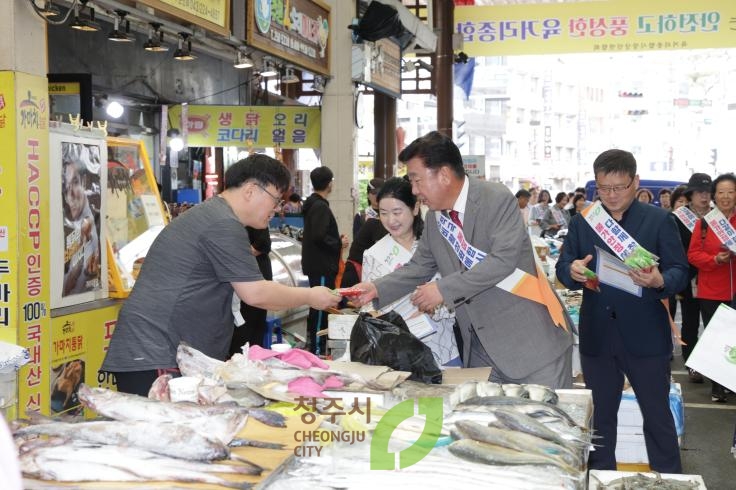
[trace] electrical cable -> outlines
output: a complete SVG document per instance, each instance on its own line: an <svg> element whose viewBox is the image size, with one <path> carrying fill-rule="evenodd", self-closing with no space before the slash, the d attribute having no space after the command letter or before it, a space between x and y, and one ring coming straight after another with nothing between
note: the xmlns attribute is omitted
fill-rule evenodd
<svg viewBox="0 0 736 490"><path fill-rule="evenodd" d="M72 4L66 14L62 20L56 21L50 19L43 14L44 10L39 8L36 4L34 0L28 0L36 14L40 17L46 22L51 25L62 25L66 23L78 2L78 0L73 0Z"/></svg>

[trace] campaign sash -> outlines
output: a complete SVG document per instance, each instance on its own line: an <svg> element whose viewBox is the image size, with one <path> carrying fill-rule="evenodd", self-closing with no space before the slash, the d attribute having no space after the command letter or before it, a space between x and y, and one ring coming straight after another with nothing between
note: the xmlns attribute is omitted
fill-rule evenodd
<svg viewBox="0 0 736 490"><path fill-rule="evenodd" d="M590 225L593 230L614 253L623 261L636 249L639 245L610 215L603 207L600 201L597 201L580 212L586 221Z"/></svg>
<svg viewBox="0 0 736 490"><path fill-rule="evenodd" d="M553 322L559 327L568 331L564 313L561 304L540 267L536 264L537 272L536 277L517 268L495 286L514 295L545 305ZM463 266L470 270L487 257L487 253L473 246L465 239L462 229L446 216L438 212L436 216L440 233L451 246Z"/></svg>
<svg viewBox="0 0 736 490"><path fill-rule="evenodd" d="M558 224L563 228L567 227L567 221L564 216L564 215L557 206L553 206L549 209L551 209L551 213L555 220L557 224Z"/></svg>
<svg viewBox="0 0 736 490"><path fill-rule="evenodd" d="M730 223L729 221L717 207L716 207L703 217L716 235L721 243L728 248L731 252L736 253L736 231Z"/></svg>
<svg viewBox="0 0 736 490"><path fill-rule="evenodd" d="M688 230L692 233L696 223L698 219L697 215L687 206L682 206L673 211L673 213L683 224Z"/></svg>

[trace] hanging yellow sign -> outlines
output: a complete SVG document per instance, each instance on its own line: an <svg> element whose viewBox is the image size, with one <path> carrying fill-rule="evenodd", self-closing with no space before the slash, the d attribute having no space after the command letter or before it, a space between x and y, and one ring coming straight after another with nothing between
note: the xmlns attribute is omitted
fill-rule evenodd
<svg viewBox="0 0 736 490"><path fill-rule="evenodd" d="M319 107L287 106L228 106L188 105L187 110L188 129L187 144L192 147L202 147L249 146L252 139L252 146L257 148L278 147L286 149L305 148L318 148L320 144L320 119L321 115ZM169 108L172 128L180 129L181 105Z"/></svg>
<svg viewBox="0 0 736 490"><path fill-rule="evenodd" d="M455 10L456 31L463 36L463 51L470 56L491 56L536 54L694 49L736 46L736 3L732 0L702 0L695 2L664 0L608 0L601 2L551 3L528 5L458 6Z"/></svg>

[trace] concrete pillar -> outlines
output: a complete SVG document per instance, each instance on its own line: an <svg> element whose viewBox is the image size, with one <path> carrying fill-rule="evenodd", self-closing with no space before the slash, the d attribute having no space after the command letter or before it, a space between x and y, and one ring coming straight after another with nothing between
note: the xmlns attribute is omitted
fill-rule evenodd
<svg viewBox="0 0 736 490"><path fill-rule="evenodd" d="M47 72L46 23L35 13L27 0L3 0L3 16L5 20L0 23L0 71L15 71L33 75L46 76Z"/></svg>
<svg viewBox="0 0 736 490"><path fill-rule="evenodd" d="M331 31L330 58L332 77L326 85L322 100L321 133L321 163L333 170L334 176L333 191L329 198L331 208L336 217L340 232L351 237L353 213L355 208L353 200L353 185L357 182L358 168L356 139L357 134L354 122L354 106L355 88L351 78L352 48L351 30L346 27L351 24L355 11L355 0L326 0L331 9Z"/></svg>

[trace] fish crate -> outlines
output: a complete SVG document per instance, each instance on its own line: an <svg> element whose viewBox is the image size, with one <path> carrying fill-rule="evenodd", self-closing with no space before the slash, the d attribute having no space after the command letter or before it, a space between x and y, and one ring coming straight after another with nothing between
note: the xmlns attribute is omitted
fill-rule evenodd
<svg viewBox="0 0 736 490"><path fill-rule="evenodd" d="M613 482L621 479L625 477L635 477L639 472L629 471L590 470L589 475L589 483L588 490L599 490L599 482L604 485L608 485ZM661 474L661 478L669 480L679 480L679 481L696 483L695 490L707 490L704 481L701 475L669 474ZM644 472L643 474L650 478L655 478L657 474L650 472ZM665 485L660 488L668 488Z"/></svg>
<svg viewBox="0 0 736 490"><path fill-rule="evenodd" d="M618 427L620 432L623 427L630 427L638 429L637 433L642 433L643 420L641 412L633 390L629 389L623 392L621 402L618 413ZM678 437L681 437L684 433L684 410L681 386L679 383L671 383L669 398L670 406Z"/></svg>

